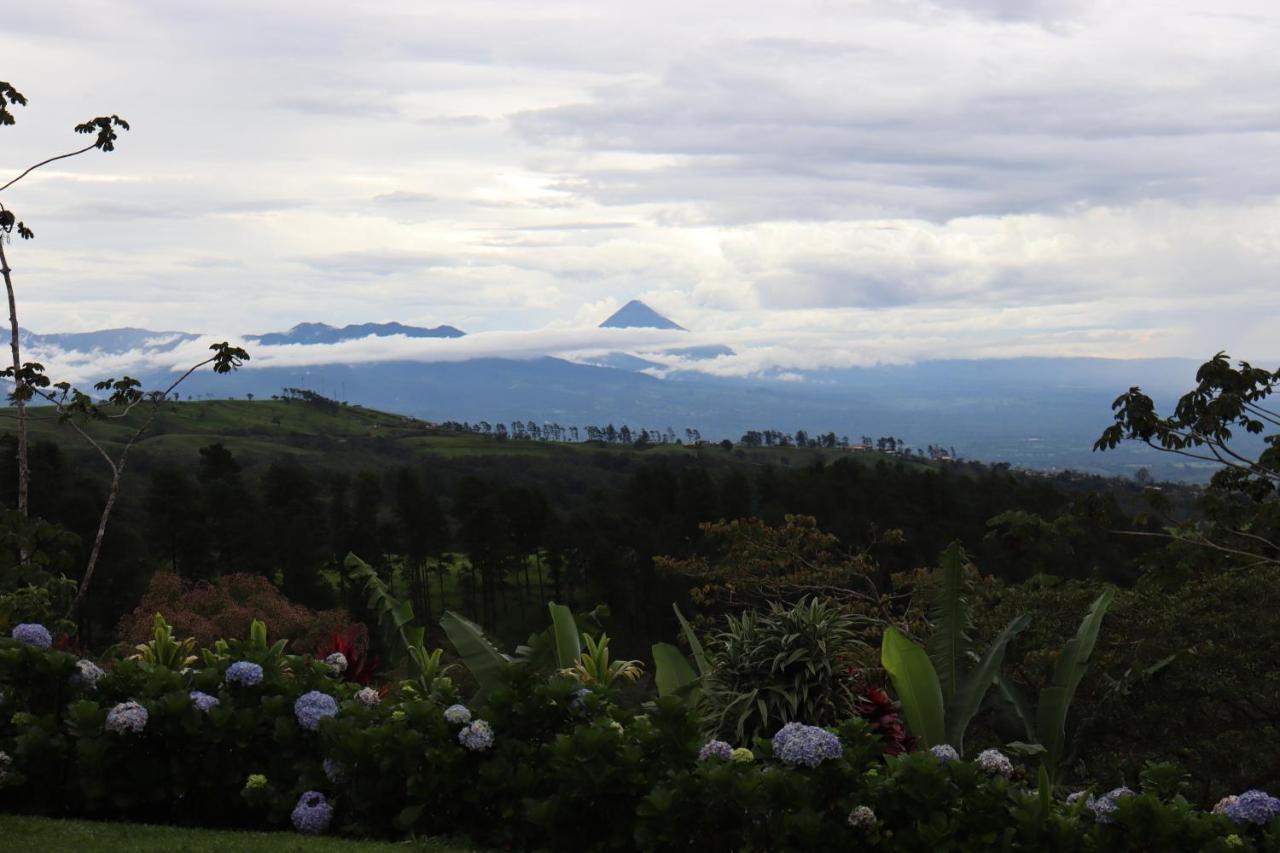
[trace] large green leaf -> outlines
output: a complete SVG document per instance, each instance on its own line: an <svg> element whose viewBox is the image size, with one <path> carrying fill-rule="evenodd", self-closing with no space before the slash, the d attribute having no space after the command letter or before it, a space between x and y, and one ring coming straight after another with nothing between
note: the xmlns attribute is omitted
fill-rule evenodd
<svg viewBox="0 0 1280 853"><path fill-rule="evenodd" d="M655 681L660 696L675 695L698 681L698 677L679 648L669 643L657 643L652 646L652 652L655 668Z"/></svg>
<svg viewBox="0 0 1280 853"><path fill-rule="evenodd" d="M996 683L998 694L1007 704L1025 731L1028 743L1036 743L1038 739L1034 712L1027 697L1013 684L1003 677L997 676Z"/></svg>
<svg viewBox="0 0 1280 853"><path fill-rule="evenodd" d="M891 626L886 629L882 644L882 665L889 674L902 706L908 729L928 747L944 743L945 731L943 698L937 674L925 650L904 636L895 628Z"/></svg>
<svg viewBox="0 0 1280 853"><path fill-rule="evenodd" d="M452 611L446 610L441 617L440 624L455 647L463 663L471 673L479 688L471 701L476 704L500 684L501 675L510 662L484 635L480 627Z"/></svg>
<svg viewBox="0 0 1280 853"><path fill-rule="evenodd" d="M934 624L926 646L937 676L945 703L949 706L964 681L963 667L970 647L968 612L965 594L964 569L968 559L958 540L948 546L940 558L939 583L934 593L930 617Z"/></svg>
<svg viewBox="0 0 1280 853"><path fill-rule="evenodd" d="M554 636L559 667L564 668L572 667L581 656L581 644L579 632L572 611L566 606L552 602L547 604L552 620L552 631Z"/></svg>
<svg viewBox="0 0 1280 853"><path fill-rule="evenodd" d="M1009 642L1030 624L1030 616L1024 614L1013 619L993 642L975 668L964 678L951 701L946 703L946 729L950 744L963 754L964 734L991 686L998 676Z"/></svg>
<svg viewBox="0 0 1280 853"><path fill-rule="evenodd" d="M1047 761L1051 773L1055 772L1064 752L1066 733L1066 722L1070 704L1079 685L1084 676L1106 612L1114 596L1114 590L1108 589L1096 599L1082 621L1075 637L1066 644L1056 660L1051 684L1042 689L1036 715L1038 740L1047 749Z"/></svg>
<svg viewBox="0 0 1280 853"><path fill-rule="evenodd" d="M679 621L700 675L705 678L711 674L712 667L702 645L692 627L674 602L673 609Z"/></svg>

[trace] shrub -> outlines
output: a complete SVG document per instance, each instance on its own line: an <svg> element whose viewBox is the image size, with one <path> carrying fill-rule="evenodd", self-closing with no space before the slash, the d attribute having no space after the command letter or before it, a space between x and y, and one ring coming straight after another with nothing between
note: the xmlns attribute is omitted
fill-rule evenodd
<svg viewBox="0 0 1280 853"><path fill-rule="evenodd" d="M855 693L848 663L868 654L856 633L854 620L833 604L814 597L788 607L773 602L765 613L746 611L739 617L726 617L726 628L712 637L709 648L713 672L706 682L703 702L708 728L721 738L743 744L757 736L774 732L787 722L800 721L822 725L833 724L854 714Z"/></svg>
<svg viewBox="0 0 1280 853"><path fill-rule="evenodd" d="M291 602L265 577L242 573L227 574L212 583L205 582L189 583L170 572L157 572L138 606L121 620L118 630L121 639L131 644L150 640L155 613L163 614L176 636L194 638L201 646L211 646L219 637L244 636L254 619L269 623L274 634L288 640L295 651L312 651L348 626L351 621L345 610L314 611Z"/></svg>

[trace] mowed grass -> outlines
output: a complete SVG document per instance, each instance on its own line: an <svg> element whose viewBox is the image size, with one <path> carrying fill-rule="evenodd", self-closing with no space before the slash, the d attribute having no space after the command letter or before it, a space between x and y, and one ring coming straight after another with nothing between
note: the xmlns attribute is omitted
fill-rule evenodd
<svg viewBox="0 0 1280 853"><path fill-rule="evenodd" d="M63 851L108 851L151 853L278 853L463 853L480 849L431 839L394 843L345 840L302 836L288 832L234 832L127 823L68 820L9 815L0 815L0 851L59 853Z"/></svg>

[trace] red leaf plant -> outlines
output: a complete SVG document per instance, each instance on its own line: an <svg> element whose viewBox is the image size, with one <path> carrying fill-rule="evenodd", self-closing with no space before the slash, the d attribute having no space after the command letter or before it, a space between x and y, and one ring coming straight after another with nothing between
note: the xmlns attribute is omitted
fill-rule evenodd
<svg viewBox="0 0 1280 853"><path fill-rule="evenodd" d="M347 659L347 667L341 675L343 679L367 686L379 668L380 662L378 656L369 654L369 636L367 627L362 623L353 623L343 632L335 632L330 644L321 648L317 654L322 658L334 653L340 653Z"/></svg>

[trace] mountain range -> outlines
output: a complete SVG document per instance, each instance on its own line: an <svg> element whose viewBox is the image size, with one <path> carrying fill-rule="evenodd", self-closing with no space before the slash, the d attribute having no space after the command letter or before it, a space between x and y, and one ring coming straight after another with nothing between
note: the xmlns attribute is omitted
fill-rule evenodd
<svg viewBox="0 0 1280 853"><path fill-rule="evenodd" d="M1185 359L1114 360L1081 358L1032 358L930 361L918 364L789 372L787 379L723 378L693 369L661 373L658 355L676 355L695 361L733 354L727 346L705 345L667 348L660 353L622 351L576 360L547 356L528 358L470 358L430 361L400 359L357 364L326 362L287 367L250 363L230 375L193 374L179 390L183 397L269 397L287 387L306 388L332 398L436 421L547 422L581 426L626 423L637 429L697 429L705 439L737 438L751 428L847 435L856 443L861 436L893 436L919 448L933 443L955 448L961 456L1042 469L1069 469L1127 475L1143 466L1162 479L1204 480L1213 468L1136 446L1102 454L1091 452L1092 442L1110 422L1110 402L1130 386L1140 385L1166 406L1193 380L1196 363ZM164 352L198 337L195 333L128 328L69 334L23 334L23 344L37 360L43 350L84 353ZM391 322L335 326L303 322L284 332L242 336L259 347L334 343L374 336L457 339L466 334L453 326L417 327ZM610 328L683 329L641 302L630 302L600 325ZM156 387L172 375L154 368L136 372L146 387Z"/></svg>

